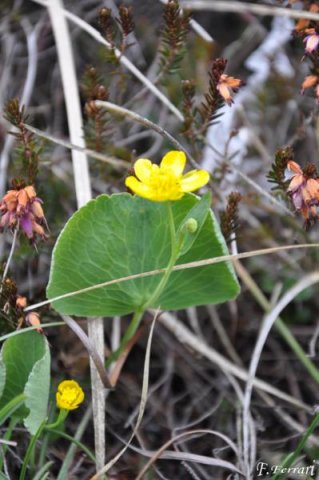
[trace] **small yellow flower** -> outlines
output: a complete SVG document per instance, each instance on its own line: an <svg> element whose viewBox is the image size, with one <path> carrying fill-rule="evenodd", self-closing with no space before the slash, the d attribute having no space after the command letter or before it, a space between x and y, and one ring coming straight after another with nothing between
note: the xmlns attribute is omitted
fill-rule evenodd
<svg viewBox="0 0 319 480"><path fill-rule="evenodd" d="M208 183L209 179L209 175L207 171L203 170L193 170L184 175L183 172L186 162L186 156L184 152L180 151L169 151L163 158L159 166L146 159L138 159L134 166L134 171L136 176L130 176L126 179L125 184L132 192L141 197L154 201L160 202L180 199L186 192L191 192L196 190Z"/></svg>
<svg viewBox="0 0 319 480"><path fill-rule="evenodd" d="M84 393L81 387L76 381L72 380L65 380L59 384L58 389L56 395L56 399L57 407L62 410L73 410L77 408L83 402L84 398Z"/></svg>

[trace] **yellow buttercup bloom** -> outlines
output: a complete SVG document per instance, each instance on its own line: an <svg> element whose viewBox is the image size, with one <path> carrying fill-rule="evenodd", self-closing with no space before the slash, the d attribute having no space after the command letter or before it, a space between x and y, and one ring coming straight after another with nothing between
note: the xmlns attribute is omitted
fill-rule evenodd
<svg viewBox="0 0 319 480"><path fill-rule="evenodd" d="M58 408L62 410L72 410L77 409L84 399L84 393L81 387L76 381L72 380L65 380L60 383L56 395L56 403Z"/></svg>
<svg viewBox="0 0 319 480"><path fill-rule="evenodd" d="M193 170L183 175L183 171L186 163L186 154L182 151L169 151L163 158L159 166L146 159L138 159L135 163L134 168L135 176L130 176L126 179L125 184L129 189L137 195L146 199L159 202L179 199L187 192L193 192L208 183L209 179L209 175L207 171L203 170Z"/></svg>

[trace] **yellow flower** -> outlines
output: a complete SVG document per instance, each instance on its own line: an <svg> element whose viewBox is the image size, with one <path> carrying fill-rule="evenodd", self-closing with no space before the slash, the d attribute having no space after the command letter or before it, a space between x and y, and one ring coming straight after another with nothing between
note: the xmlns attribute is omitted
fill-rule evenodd
<svg viewBox="0 0 319 480"><path fill-rule="evenodd" d="M58 389L56 395L56 401L58 409L69 410L73 410L77 408L83 402L84 398L84 393L82 389L79 384L75 381L71 380L65 380L59 384Z"/></svg>
<svg viewBox="0 0 319 480"><path fill-rule="evenodd" d="M207 171L203 170L193 170L184 175L183 172L186 162L186 156L184 152L180 151L169 151L163 158L159 166L151 163L149 159L138 159L134 166L135 176L130 176L126 179L125 184L129 189L137 195L146 199L159 202L163 201L178 200L187 192L191 192L196 190L208 183L209 179L209 175Z"/></svg>

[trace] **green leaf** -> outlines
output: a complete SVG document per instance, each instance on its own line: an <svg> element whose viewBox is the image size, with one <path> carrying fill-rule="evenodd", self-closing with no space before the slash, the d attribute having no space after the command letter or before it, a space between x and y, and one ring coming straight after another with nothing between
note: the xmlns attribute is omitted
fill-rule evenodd
<svg viewBox="0 0 319 480"><path fill-rule="evenodd" d="M46 341L45 346L45 352L43 357L35 363L25 386L24 392L26 397L25 404L28 409L29 407L29 415L25 418L24 423L25 427L27 428L31 435L35 434L46 417L48 413L47 411L50 388L50 352Z"/></svg>
<svg viewBox="0 0 319 480"><path fill-rule="evenodd" d="M166 203L151 202L136 196L123 193L110 196L102 195L89 203L74 214L66 225L59 238L54 249L47 295L49 299L114 279L167 267L171 253L170 234ZM218 303L234 298L239 293L239 286L230 263L223 263L173 272L163 293L153 306L171 310L179 309L195 305ZM139 309L150 298L163 274L159 274L111 285L52 302L54 308L62 313L83 316L107 316L128 314ZM185 263L227 254L227 248L214 215L210 211L195 241L185 255L180 256L177 263ZM189 212L199 201L195 195L187 194L180 200L172 203L176 231Z"/></svg>
<svg viewBox="0 0 319 480"><path fill-rule="evenodd" d="M192 246L199 234L203 226L209 212L211 201L211 193L207 192L191 209L181 223L176 234L177 239L181 238L182 242L179 256L185 255ZM196 229L194 232L187 228L187 223L192 220L194 220L196 224Z"/></svg>
<svg viewBox="0 0 319 480"><path fill-rule="evenodd" d="M2 357L6 370L6 381L2 396L0 400L0 409L15 397L24 392L25 386L34 367L39 360L42 359L48 349L45 337L37 332L33 331L27 331L29 332L9 338L4 343L2 349ZM28 415L29 411L24 404L21 408L13 414L22 418Z"/></svg>

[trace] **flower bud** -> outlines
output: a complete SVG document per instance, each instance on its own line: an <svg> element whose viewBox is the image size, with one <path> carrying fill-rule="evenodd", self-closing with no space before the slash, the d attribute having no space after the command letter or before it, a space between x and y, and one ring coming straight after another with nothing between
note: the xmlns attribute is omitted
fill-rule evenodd
<svg viewBox="0 0 319 480"><path fill-rule="evenodd" d="M16 308L21 309L22 309L26 308L27 304L27 300L26 297L25 297L18 295L16 299Z"/></svg>
<svg viewBox="0 0 319 480"><path fill-rule="evenodd" d="M26 321L30 326L37 327L36 330L39 333L43 333L43 330L40 326L41 322L40 320L40 316L37 312L31 311L26 316Z"/></svg>
<svg viewBox="0 0 319 480"><path fill-rule="evenodd" d="M198 222L193 218L191 218L187 220L184 226L184 231L191 234L196 232L198 228Z"/></svg>

